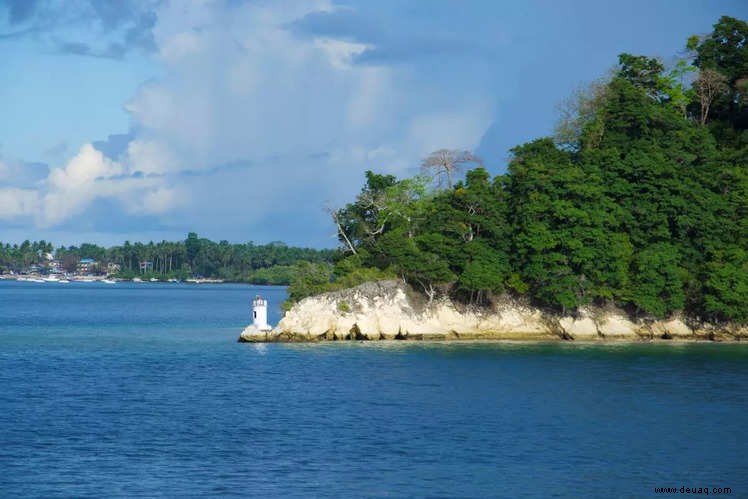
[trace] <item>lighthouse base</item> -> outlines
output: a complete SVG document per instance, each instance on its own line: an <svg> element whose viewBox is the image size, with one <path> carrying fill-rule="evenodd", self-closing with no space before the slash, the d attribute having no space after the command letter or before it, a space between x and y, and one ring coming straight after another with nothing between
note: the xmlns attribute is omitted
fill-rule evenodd
<svg viewBox="0 0 748 499"><path fill-rule="evenodd" d="M238 342L266 342L270 341L269 334L271 330L270 326L267 326L267 329L258 327L253 324L246 327L242 332L239 337Z"/></svg>

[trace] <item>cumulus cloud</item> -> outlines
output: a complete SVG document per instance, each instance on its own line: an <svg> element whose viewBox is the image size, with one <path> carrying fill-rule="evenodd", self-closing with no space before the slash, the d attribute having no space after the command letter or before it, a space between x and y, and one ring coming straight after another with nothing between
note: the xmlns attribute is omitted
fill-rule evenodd
<svg viewBox="0 0 748 499"><path fill-rule="evenodd" d="M431 58L447 59L451 62L461 59L493 59L496 55L495 45L508 42L500 33L493 33L493 44L490 45L477 41L477 37L446 33L444 29L424 30L422 26L411 25L406 29L393 28L391 20L387 21L374 18L371 12L363 13L347 7L337 7L332 9L312 12L290 23L288 27L298 36L312 39L329 36L342 40L352 41L363 45L365 49L357 53L353 59L355 63L373 65L413 63Z"/></svg>
<svg viewBox="0 0 748 499"><path fill-rule="evenodd" d="M88 143L82 147L77 155L63 168L57 168L52 170L46 182L48 191L43 198L38 220L41 226L48 227L79 213L92 201L104 193L97 186L96 178L116 175L122 173L122 169L120 165L104 157L102 153Z"/></svg>
<svg viewBox="0 0 748 499"><path fill-rule="evenodd" d="M65 166L52 169L44 180L37 182L36 188L0 187L0 219L11 220L26 217L32 218L38 227L45 228L53 227L74 217L84 215L96 200L103 199L117 201L127 213L140 214L160 214L177 205L179 200L164 178L151 178L141 175L130 175L127 166L110 159L90 144L85 144ZM3 161L0 165L0 182L14 170Z"/></svg>
<svg viewBox="0 0 748 499"><path fill-rule="evenodd" d="M490 123L493 106L487 86L476 73L470 76L473 87L461 76L450 75L435 67L428 71L402 64L360 64L363 56L381 48L373 28L367 37L354 37L339 25L316 30L308 26L340 16L352 18L356 12L324 0L289 2L170 2L157 4L149 29L162 76L141 86L125 107L132 117L133 129L127 134L110 136L109 140L85 145L66 165L53 169L39 190L37 223L48 228L81 215L98 199L114 199L126 214L162 216L167 221L177 208L182 222L189 221L197 230L227 231L237 239L249 239L261 234L299 244L333 244L327 237L324 203L341 204L357 191L366 169L410 176L427 153L442 147L474 148ZM454 92L450 82L458 79L464 92ZM284 213L287 228L276 223L278 213ZM311 233L323 233L322 238L310 239Z"/></svg>
<svg viewBox="0 0 748 499"><path fill-rule="evenodd" d="M178 159L168 146L157 140L141 139L136 139L129 143L127 150L126 160L131 166L133 171L148 174L163 174L180 170L180 164Z"/></svg>
<svg viewBox="0 0 748 499"><path fill-rule="evenodd" d="M153 214L161 214L169 211L180 204L179 193L177 189L171 188L159 187L144 193L142 204L134 205L136 213Z"/></svg>
<svg viewBox="0 0 748 499"><path fill-rule="evenodd" d="M127 106L139 128L138 137L129 145L130 162L143 172L166 173L182 170L207 171L218 165L244 160L252 165L251 171L231 173L236 184L222 190L219 204L210 193L193 191L195 216L223 207L219 216L234 218L249 196L252 200L252 217L261 220L292 196L301 195L307 204L304 209L321 211L326 199L340 204L360 183L365 169L374 169L409 175L422 157L437 147L473 148L491 121L492 103L486 92L468 97L455 96L448 88L439 88L431 74L420 75L406 67L368 66L355 62L371 45L332 33L299 35L293 23L341 9L326 1L310 1L291 4L252 3L226 8L210 1L160 10L154 34L166 76L143 86Z"/></svg>
<svg viewBox="0 0 748 499"><path fill-rule="evenodd" d="M27 217L32 216L36 213L39 203L39 196L37 191L33 189L26 189L7 187L5 188L0 188L0 219L8 221L21 217Z"/></svg>

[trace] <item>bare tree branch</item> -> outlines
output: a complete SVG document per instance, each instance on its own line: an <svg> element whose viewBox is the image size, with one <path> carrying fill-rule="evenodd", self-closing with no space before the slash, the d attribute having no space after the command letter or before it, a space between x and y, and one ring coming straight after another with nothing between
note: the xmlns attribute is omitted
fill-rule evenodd
<svg viewBox="0 0 748 499"><path fill-rule="evenodd" d="M451 189L453 185L453 177L466 163L481 163L480 159L467 150L457 150L441 149L431 153L422 163L422 168L425 172L429 172L439 179L439 183L440 187L442 176L445 176L447 181L447 188Z"/></svg>
<svg viewBox="0 0 748 499"><path fill-rule="evenodd" d="M339 220L338 210L332 208L328 206L325 209L331 217L337 228L337 232L344 241L350 250L353 254L357 254L357 252L344 230Z"/></svg>
<svg viewBox="0 0 748 499"><path fill-rule="evenodd" d="M699 76L694 83L697 95L699 97L701 109L700 124L705 125L707 121L710 108L712 103L717 96L728 90L727 82L727 78L722 74L715 70L709 69L705 69L700 72Z"/></svg>

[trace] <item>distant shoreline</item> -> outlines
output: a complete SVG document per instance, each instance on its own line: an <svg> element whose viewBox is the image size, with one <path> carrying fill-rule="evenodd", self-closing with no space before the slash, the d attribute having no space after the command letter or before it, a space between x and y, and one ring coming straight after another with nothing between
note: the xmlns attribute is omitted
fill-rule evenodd
<svg viewBox="0 0 748 499"><path fill-rule="evenodd" d="M250 286L277 287L287 287L286 285L268 284L257 284L249 282L217 279L198 279L176 280L153 280L145 279L139 280L115 278L102 276L70 277L57 280L44 280L47 276L30 274L28 275L0 275L0 281L32 282L37 283L73 282L77 283L98 282L109 281L113 283L157 284L227 284L244 284Z"/></svg>

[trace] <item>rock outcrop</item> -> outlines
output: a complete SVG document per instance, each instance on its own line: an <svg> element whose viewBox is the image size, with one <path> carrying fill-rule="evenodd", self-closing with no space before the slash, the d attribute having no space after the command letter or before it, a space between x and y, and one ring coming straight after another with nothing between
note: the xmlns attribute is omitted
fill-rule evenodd
<svg viewBox="0 0 748 499"><path fill-rule="evenodd" d="M239 341L252 342L297 342L351 340L471 340L477 339L546 341L563 340L597 341L606 340L644 341L659 340L689 340L738 341L748 337L748 326L695 324L678 315L662 320L630 317L625 311L611 307L606 308L590 307L580 309L573 315L564 316L532 306L519 300L506 296L500 298L490 307L465 307L446 298L429 303L426 298L398 280L365 283L354 288L327 293L303 299L292 308L272 331L260 331L250 325L242 332Z"/></svg>

